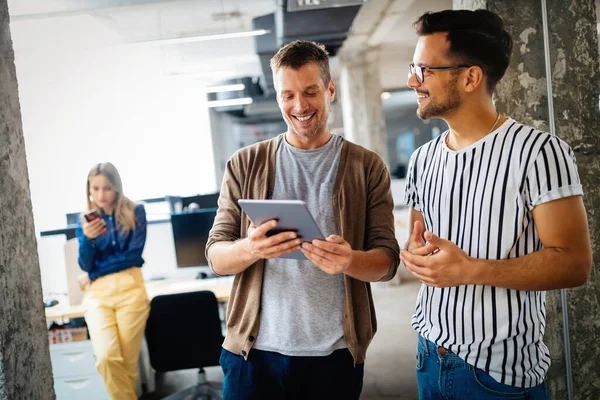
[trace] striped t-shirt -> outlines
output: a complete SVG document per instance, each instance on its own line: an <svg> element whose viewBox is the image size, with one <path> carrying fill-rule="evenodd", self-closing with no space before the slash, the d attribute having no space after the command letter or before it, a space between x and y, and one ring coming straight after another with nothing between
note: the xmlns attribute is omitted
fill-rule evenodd
<svg viewBox="0 0 600 400"><path fill-rule="evenodd" d="M495 260L515 258L543 249L532 216L532 210L537 205L557 199L582 194L574 153L566 143L555 136L518 123L509 118L502 126L469 147L456 151L449 149L445 142L448 132L422 146L412 155L406 180L405 204L422 213L427 229L442 238L452 241L471 257ZM536 386L544 380L550 365L550 356L543 339L545 324L545 292L513 290L484 285L468 285L446 288L435 288L422 284L411 324L425 338L454 352L469 364L484 370L500 383L522 387Z"/></svg>

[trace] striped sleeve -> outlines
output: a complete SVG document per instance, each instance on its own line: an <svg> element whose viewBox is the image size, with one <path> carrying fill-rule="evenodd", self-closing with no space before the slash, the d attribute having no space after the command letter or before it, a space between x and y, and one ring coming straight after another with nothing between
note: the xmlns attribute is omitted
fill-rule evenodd
<svg viewBox="0 0 600 400"><path fill-rule="evenodd" d="M541 148L534 162L530 165L526 180L526 184L524 190L526 204L529 210L533 210L537 205L562 198L579 195L583 194L582 186L580 182L574 153L568 144L554 136L550 136Z"/></svg>
<svg viewBox="0 0 600 400"><path fill-rule="evenodd" d="M417 211L421 211L421 207L417 187L418 165L418 156L420 152L420 149L413 153L410 159L405 184L404 203Z"/></svg>

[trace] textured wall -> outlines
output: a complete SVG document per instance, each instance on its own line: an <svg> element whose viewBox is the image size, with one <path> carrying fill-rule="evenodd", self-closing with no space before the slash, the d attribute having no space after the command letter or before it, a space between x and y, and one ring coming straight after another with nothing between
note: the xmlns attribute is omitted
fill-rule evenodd
<svg viewBox="0 0 600 400"><path fill-rule="evenodd" d="M349 140L375 152L388 164L388 151L384 112L381 97L382 90L380 82L380 47L373 47L366 51L350 56L340 55L340 77L339 81L343 116L343 124L345 137Z"/></svg>
<svg viewBox="0 0 600 400"><path fill-rule="evenodd" d="M600 169L599 61L595 6L593 0L547 0L555 123L557 135L569 143L576 151L579 171L585 194L584 200L588 213L594 257L594 267L589 281L582 287L568 290L568 310L572 356L574 397L578 399L600 400L600 347L596 345L600 339L600 278L598 271L600 260ZM548 104L543 41L541 1L535 0L519 1L516 9L514 0L454 0L453 8L487 8L501 15L514 41L514 51L510 67L497 89L495 98L498 109L519 121L548 131ZM545 339L551 351L553 363L549 376L551 399L567 399L561 302L559 291L549 292L547 303L548 320Z"/></svg>
<svg viewBox="0 0 600 400"><path fill-rule="evenodd" d="M13 52L6 0L0 0L0 400L53 399L54 394L42 297L40 275L29 188L28 177Z"/></svg>

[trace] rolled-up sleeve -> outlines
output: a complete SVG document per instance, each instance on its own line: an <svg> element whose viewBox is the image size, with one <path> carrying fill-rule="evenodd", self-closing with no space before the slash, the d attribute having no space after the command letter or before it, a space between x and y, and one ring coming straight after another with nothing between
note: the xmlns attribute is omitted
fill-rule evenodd
<svg viewBox="0 0 600 400"><path fill-rule="evenodd" d="M205 252L210 268L214 271L209 255L210 248L217 242L231 242L240 239L241 211L238 200L242 198L242 190L239 175L239 153L236 153L227 163L222 183L218 201L218 208L212 228L210 231Z"/></svg>
<svg viewBox="0 0 600 400"><path fill-rule="evenodd" d="M388 281L392 279L396 273L399 261L399 255L400 249L395 236L394 213L393 215L394 204L390 185L391 183L390 175L385 165L381 159L377 157L369 177L367 198L366 221L366 236L365 250L370 250L377 249L384 252L390 260L390 268L388 272L380 281Z"/></svg>

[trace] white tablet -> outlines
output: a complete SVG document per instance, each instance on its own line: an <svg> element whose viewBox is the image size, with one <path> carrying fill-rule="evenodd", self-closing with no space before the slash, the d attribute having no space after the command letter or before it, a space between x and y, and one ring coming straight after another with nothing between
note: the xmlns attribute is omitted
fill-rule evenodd
<svg viewBox="0 0 600 400"><path fill-rule="evenodd" d="M320 239L324 240L325 236L321 232L314 219L307 207L305 202L300 200L249 200L241 199L237 201L256 227L270 220L275 219L278 221L278 226L274 229L268 232L267 237L285 231L295 231L302 240L310 242L314 239ZM296 251L279 257L282 258L300 260L308 260L301 251Z"/></svg>

